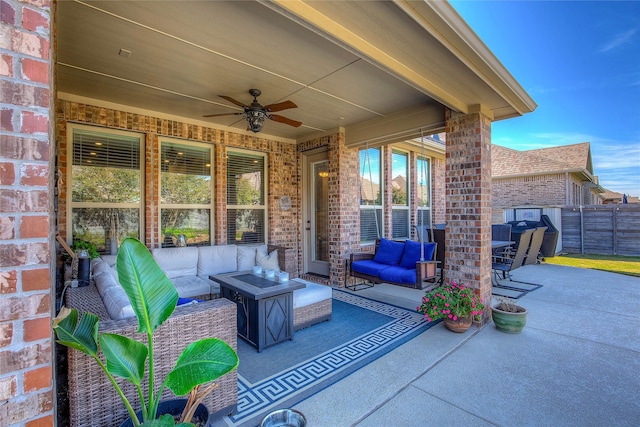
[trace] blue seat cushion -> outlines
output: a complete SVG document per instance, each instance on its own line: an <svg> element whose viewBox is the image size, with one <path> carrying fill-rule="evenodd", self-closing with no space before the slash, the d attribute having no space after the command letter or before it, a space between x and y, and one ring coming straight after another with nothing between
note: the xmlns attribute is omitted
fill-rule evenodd
<svg viewBox="0 0 640 427"><path fill-rule="evenodd" d="M407 240L404 245L405 245L404 251L401 259L399 265L401 267L409 269L416 269L416 262L420 261L421 250L420 247L420 243L412 240ZM424 260L428 261L433 260L433 257L436 246L436 244L432 242L424 243Z"/></svg>
<svg viewBox="0 0 640 427"><path fill-rule="evenodd" d="M416 280L416 268L408 269L396 266L394 267L389 267L385 269L380 272L380 278L382 282L386 281L399 283L406 284L415 284Z"/></svg>
<svg viewBox="0 0 640 427"><path fill-rule="evenodd" d="M351 267L354 271L372 276L379 277L381 271L390 267L389 265L378 263L372 260L363 260L359 261L356 261L351 264Z"/></svg>
<svg viewBox="0 0 640 427"><path fill-rule="evenodd" d="M381 238L379 245L374 256L373 261L383 264L394 266L398 265L401 259L404 249L405 244L401 242L397 242L393 241L383 238Z"/></svg>

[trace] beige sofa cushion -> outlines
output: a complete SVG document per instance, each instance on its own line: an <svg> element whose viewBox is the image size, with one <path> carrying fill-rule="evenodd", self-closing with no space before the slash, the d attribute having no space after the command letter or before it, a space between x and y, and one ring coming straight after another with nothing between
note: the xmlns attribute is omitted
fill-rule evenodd
<svg viewBox="0 0 640 427"><path fill-rule="evenodd" d="M152 254L157 263L167 275L171 279L182 276L196 276L198 267L198 247L179 247L177 248L156 248L152 250Z"/></svg>
<svg viewBox="0 0 640 427"><path fill-rule="evenodd" d="M218 245L214 246L204 246L198 247L198 252L197 275L201 277L208 277L209 275L220 274L238 271L238 247L235 245Z"/></svg>

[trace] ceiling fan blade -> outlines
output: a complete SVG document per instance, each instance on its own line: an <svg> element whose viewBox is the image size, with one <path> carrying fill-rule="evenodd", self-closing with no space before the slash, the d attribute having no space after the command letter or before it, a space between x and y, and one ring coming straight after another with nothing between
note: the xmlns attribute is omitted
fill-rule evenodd
<svg viewBox="0 0 640 427"><path fill-rule="evenodd" d="M220 95L218 96L236 105L244 108L246 106L245 104L230 97L228 96Z"/></svg>
<svg viewBox="0 0 640 427"><path fill-rule="evenodd" d="M238 115L245 114L243 113L238 112L236 113L225 113L217 114L203 115L203 117L214 117L223 116Z"/></svg>
<svg viewBox="0 0 640 427"><path fill-rule="evenodd" d="M269 115L269 118L274 121L286 124L294 127L298 127L302 125L302 122L293 120L279 115Z"/></svg>
<svg viewBox="0 0 640 427"><path fill-rule="evenodd" d="M274 112L281 111L287 109L293 108L297 108L297 105L293 102L289 100L283 102L271 104L264 106L264 109L268 111Z"/></svg>

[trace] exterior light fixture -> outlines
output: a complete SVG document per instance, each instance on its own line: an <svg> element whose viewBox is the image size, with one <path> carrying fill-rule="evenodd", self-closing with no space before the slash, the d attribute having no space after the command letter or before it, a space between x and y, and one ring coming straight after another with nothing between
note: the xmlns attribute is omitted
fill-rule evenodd
<svg viewBox="0 0 640 427"><path fill-rule="evenodd" d="M255 133L257 133L261 131L264 125L267 115L265 111L260 107L260 109L247 109L245 116L247 121L247 125L249 129Z"/></svg>

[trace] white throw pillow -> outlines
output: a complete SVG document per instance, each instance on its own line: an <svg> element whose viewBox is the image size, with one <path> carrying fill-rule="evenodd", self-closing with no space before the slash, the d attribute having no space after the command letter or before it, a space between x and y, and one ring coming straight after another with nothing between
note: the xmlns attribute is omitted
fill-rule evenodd
<svg viewBox="0 0 640 427"><path fill-rule="evenodd" d="M263 270L270 269L280 271L277 249L268 254L266 246L262 247L258 247L256 251L256 265L262 266Z"/></svg>
<svg viewBox="0 0 640 427"><path fill-rule="evenodd" d="M124 290L114 276L114 271L104 271L94 276L95 284L101 296L106 309L111 319L122 319L128 317L136 316L135 315L130 302Z"/></svg>

